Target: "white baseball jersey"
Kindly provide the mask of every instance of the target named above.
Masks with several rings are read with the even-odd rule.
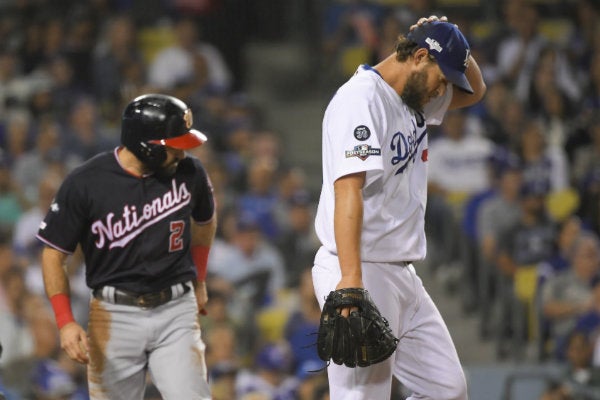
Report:
[[[409,108],[393,88],[386,83],[375,69],[362,64],[354,76],[339,89],[329,104],[324,116],[322,144],[323,148],[323,184],[315,222],[316,231],[322,244],[329,252],[337,254],[333,228],[334,208],[334,181],[345,175],[366,171],[366,181],[363,190],[364,209],[361,248],[361,260],[371,262],[390,262],[422,260],[426,254],[426,242],[424,228],[424,217],[427,195],[427,137],[426,124],[440,124],[452,98],[452,86],[448,85],[445,95],[435,99],[427,104],[424,115]]]

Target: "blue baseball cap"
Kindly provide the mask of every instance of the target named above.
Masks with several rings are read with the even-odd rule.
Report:
[[[428,49],[430,53],[436,60],[447,80],[461,89],[471,94],[475,93],[465,75],[465,71],[468,65],[470,53],[470,47],[466,39],[457,26],[448,22],[434,21],[425,23],[417,27],[408,33],[407,38],[417,43],[420,47]]]

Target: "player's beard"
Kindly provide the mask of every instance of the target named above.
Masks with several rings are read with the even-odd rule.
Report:
[[[168,178],[174,175],[176,171],[180,160],[176,159],[168,163],[165,163],[156,169],[155,173],[159,176]]]
[[[428,99],[427,86],[426,87],[427,75],[426,71],[415,72],[417,71],[411,73],[407,80],[402,92],[400,95],[405,104],[412,109],[418,111],[422,111]]]

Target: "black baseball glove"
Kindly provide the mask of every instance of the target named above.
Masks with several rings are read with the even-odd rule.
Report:
[[[380,313],[370,296],[367,290],[360,288],[348,288],[331,291],[325,301],[321,316],[317,342],[319,357],[326,362],[330,360],[339,365],[343,364],[349,367],[365,367],[385,360],[394,352],[399,341],[392,333],[387,320]],[[340,309],[352,307],[347,318],[340,314]]]

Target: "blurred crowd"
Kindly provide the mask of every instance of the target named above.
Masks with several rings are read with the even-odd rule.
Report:
[[[310,270],[318,243],[312,226],[317,194],[310,190],[321,176],[307,176],[301,167],[289,163],[285,134],[269,126],[263,108],[244,92],[242,23],[224,27],[213,22],[241,12],[230,0],[184,1],[91,0],[87,1],[0,1],[0,340],[5,350],[0,360],[0,391],[9,399],[86,399],[85,368],[69,360],[60,348],[53,316],[44,292],[39,262],[41,246],[34,234],[65,174],[92,155],[119,145],[121,111],[132,98],[143,93],[158,92],[176,95],[192,107],[195,127],[207,134],[209,142],[192,152],[203,162],[213,182],[218,206],[219,229],[209,259],[207,316],[201,318],[209,376],[215,400],[246,399],[327,399],[325,364],[317,357],[314,342],[321,311],[313,294]],[[315,90],[346,80],[359,63],[375,64],[393,51],[395,39],[421,16],[446,15],[466,33],[489,89],[483,103],[464,111],[449,113],[443,126],[430,129],[430,187],[426,226],[430,250],[425,267],[462,303],[465,314],[479,315],[481,339],[495,342],[498,360],[564,363],[564,378],[548,389],[582,400],[600,386],[600,35],[600,8],[595,0],[536,2],[521,0],[451,6],[433,1],[297,0],[295,8],[320,21],[319,51],[306,66],[319,70]],[[81,257],[77,253],[68,261],[75,318],[85,326],[89,297]],[[220,41],[205,36],[207,23],[225,38]],[[161,398],[150,383],[145,398]],[[260,0],[261,10],[269,10],[268,1]]]
[[[0,362],[0,392],[8,399],[87,399],[85,367],[72,362],[60,348],[53,315],[45,296],[39,260],[41,245],[34,235],[66,173],[93,155],[119,145],[121,112],[126,104],[139,94],[155,92],[172,94],[184,100],[193,109],[194,127],[204,132],[210,140],[193,154],[201,159],[212,179],[218,204],[219,234],[210,254],[208,316],[201,318],[207,361],[215,399],[234,399],[259,394],[280,399],[321,397],[324,392],[324,363],[317,358],[312,336],[320,315],[308,272],[318,243],[312,230],[313,194],[307,190],[307,178],[299,167],[287,164],[283,136],[265,125],[261,109],[248,98],[232,45],[209,41],[203,34],[226,20],[240,10],[224,1],[36,1],[0,2],[0,340],[4,349]],[[68,261],[75,319],[86,326],[90,293],[86,285],[81,256],[76,252]],[[222,31],[222,35],[233,42],[242,23]],[[150,381],[145,398],[161,398]]]

